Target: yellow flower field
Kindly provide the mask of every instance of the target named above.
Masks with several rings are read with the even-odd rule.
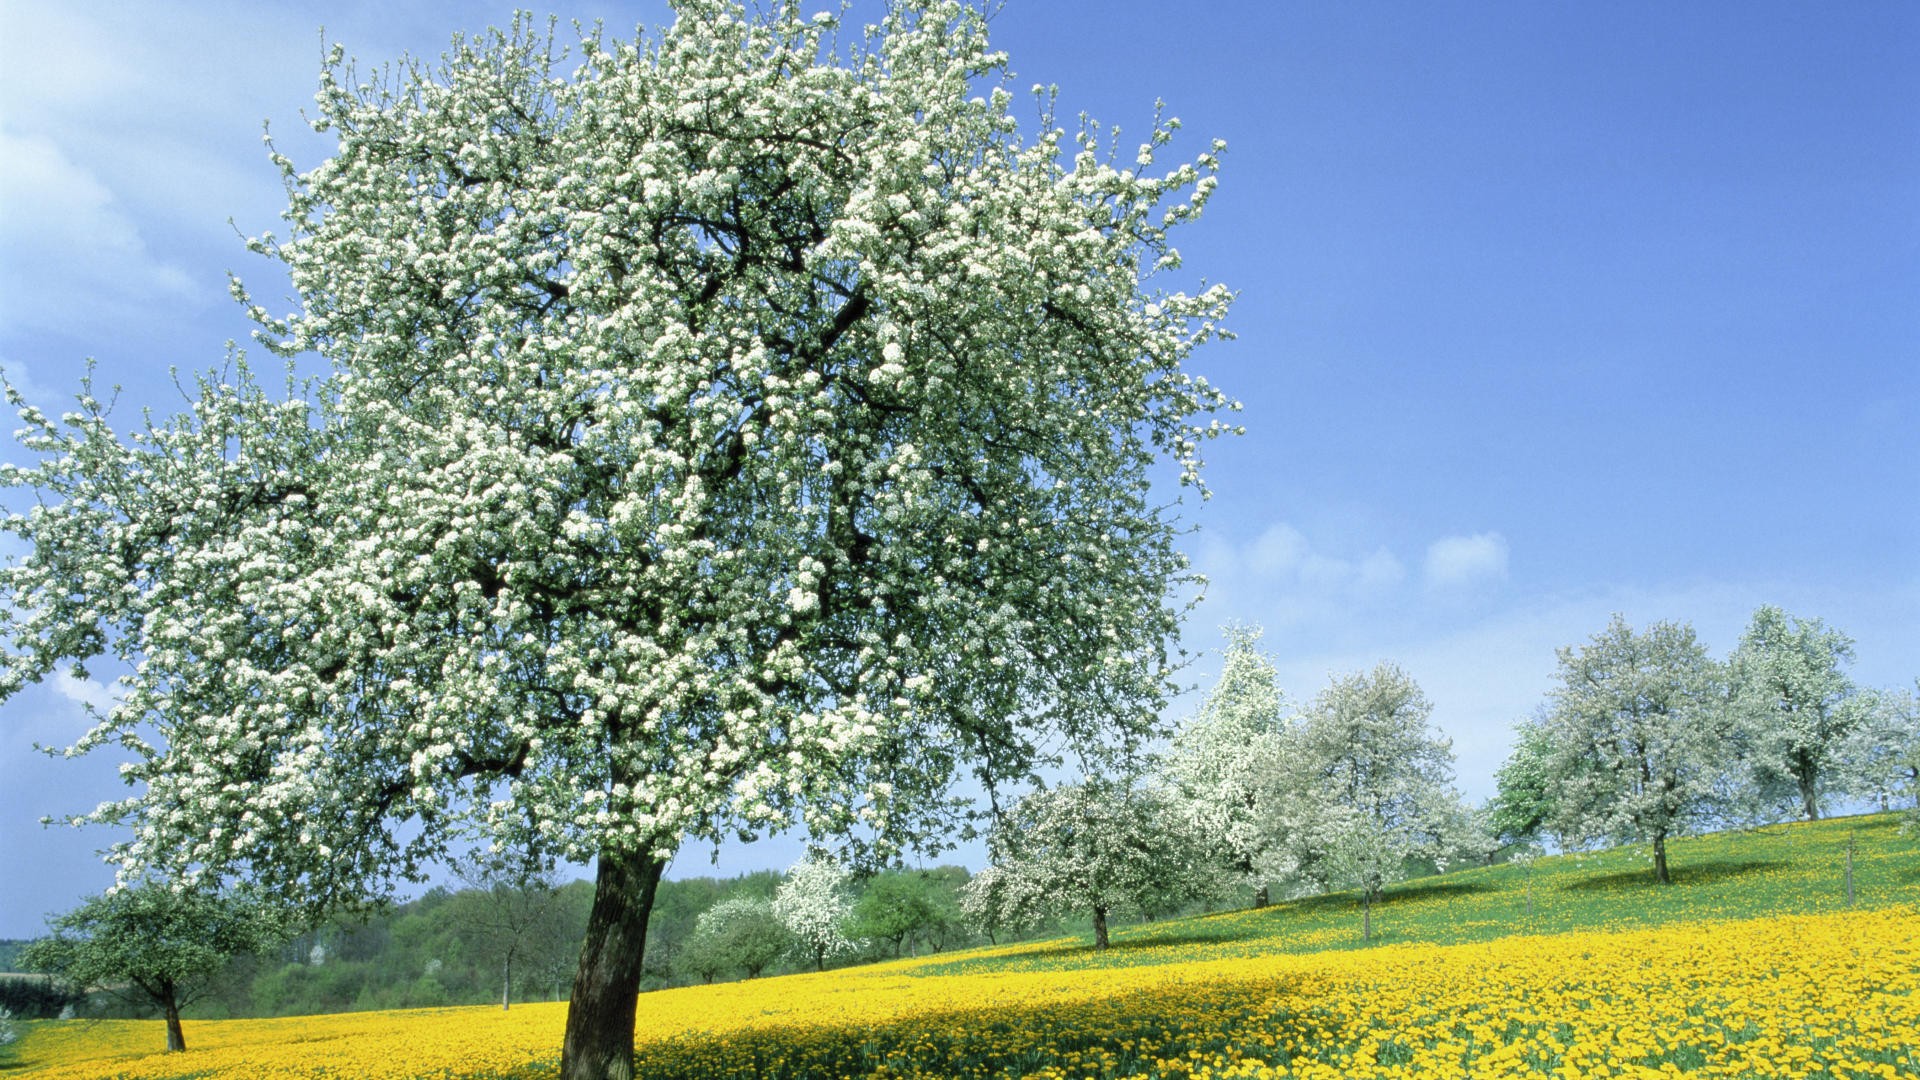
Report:
[[[1255,952],[1231,956],[1214,944],[1205,959],[1087,967],[1084,952],[1053,945],[1000,950],[1031,955],[1021,969],[934,975],[940,964],[922,961],[652,993],[641,999],[639,1072],[647,1077],[1313,1077],[1706,1076],[1793,1078],[1920,1076],[1920,914],[1901,906],[1879,911],[1678,924],[1653,929],[1518,937],[1456,945],[1402,944],[1355,951]],[[531,1004],[507,1012],[481,1007],[188,1024],[186,1055],[152,1053],[164,1041],[158,1021],[33,1024],[14,1075],[38,1078],[288,1078],[543,1077],[554,1073],[564,1006]]]

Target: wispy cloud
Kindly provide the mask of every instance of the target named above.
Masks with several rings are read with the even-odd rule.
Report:
[[[1429,587],[1444,590],[1455,590],[1505,580],[1508,573],[1508,542],[1496,531],[1466,536],[1450,536],[1434,541],[1427,549],[1423,565],[1424,578]]]
[[[1252,544],[1229,556],[1257,578],[1321,594],[1360,593],[1372,594],[1398,585],[1405,577],[1405,568],[1385,547],[1352,559],[1316,550],[1304,534],[1289,524],[1279,523],[1268,527]]]
[[[63,697],[83,707],[104,713],[119,703],[121,694],[117,687],[111,687],[89,678],[76,677],[71,671],[61,671],[56,674],[52,681],[53,688]]]
[[[44,409],[51,409],[57,404],[49,388],[35,377],[33,367],[24,361],[6,356],[0,356],[0,374],[29,402]]]
[[[196,294],[185,271],[155,258],[142,237],[138,226],[107,185],[68,156],[51,138],[0,130],[0,268],[0,326],[9,329],[56,330],[73,325],[76,316],[122,318],[146,306],[187,301]]]

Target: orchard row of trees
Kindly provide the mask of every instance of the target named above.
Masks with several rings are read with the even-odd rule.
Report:
[[[1215,903],[1236,888],[1252,888],[1256,907],[1265,904],[1275,883],[1295,893],[1354,887],[1363,900],[1363,936],[1371,938],[1371,908],[1387,885],[1412,872],[1535,852],[1543,840],[1568,850],[1608,843],[1647,843],[1658,882],[1671,884],[1667,839],[1702,828],[1816,817],[1835,795],[1886,808],[1902,803],[1920,824],[1920,722],[1914,690],[1863,690],[1847,676],[1852,640],[1817,619],[1801,620],[1769,605],[1758,610],[1730,658],[1716,662],[1686,624],[1660,623],[1638,632],[1618,616],[1586,645],[1560,649],[1554,688],[1535,716],[1519,726],[1517,746],[1497,777],[1497,796],[1484,806],[1469,805],[1454,787],[1452,746],[1430,724],[1432,706],[1413,679],[1392,663],[1336,678],[1304,707],[1286,702],[1255,629],[1232,627],[1220,680],[1160,759],[1121,778],[1098,777],[1032,792],[1003,815],[991,837],[992,861],[965,889],[965,909],[985,928],[1025,925],[1045,913],[1091,916],[1097,949],[1108,946],[1107,918],[1122,909],[1147,915],[1191,903]]]
[[[1875,690],[1857,686],[1845,672],[1854,657],[1851,638],[1819,619],[1797,619],[1774,606],[1760,607],[1728,659],[1717,662],[1685,623],[1659,622],[1637,631],[1618,616],[1585,646],[1560,649],[1555,687],[1534,717],[1518,726],[1515,750],[1500,771],[1487,823],[1499,839],[1510,844],[1548,838],[1565,847],[1637,842],[1650,844],[1656,878],[1671,883],[1665,843],[1670,837],[1709,826],[1735,826],[1786,818],[1817,819],[1836,796],[1888,809],[1900,804],[1920,824],[1920,679],[1911,689]]]
[[[1257,648],[1258,631],[1232,627],[1220,681],[1162,756],[1126,777],[1093,779],[1034,792],[1016,803],[991,834],[992,864],[968,883],[966,907],[984,926],[1023,926],[1044,915],[1074,912],[1092,916],[1096,949],[1108,946],[1108,916],[1122,910],[1150,916],[1191,904],[1214,904],[1236,891],[1252,888],[1255,906],[1266,905],[1276,883],[1295,893],[1355,886],[1365,902],[1364,932],[1371,935],[1371,906],[1386,886],[1417,867],[1440,869],[1490,852],[1478,819],[1454,787],[1451,743],[1431,726],[1432,705],[1411,676],[1392,663],[1335,679],[1303,708],[1293,709],[1281,694],[1272,661]]]

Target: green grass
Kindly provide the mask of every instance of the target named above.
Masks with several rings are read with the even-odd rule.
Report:
[[[1373,942],[1451,944],[1525,934],[1641,928],[1684,922],[1832,912],[1846,909],[1845,866],[1849,837],[1853,839],[1855,908],[1920,905],[1920,835],[1901,833],[1898,814],[1882,814],[1767,826],[1668,841],[1672,886],[1657,883],[1647,845],[1541,858],[1531,867],[1532,913],[1527,912],[1528,870],[1513,864],[1474,868],[1406,881],[1390,887],[1373,912]],[[1176,962],[1270,951],[1304,952],[1363,947],[1359,894],[1346,892],[1282,902],[1257,911],[1245,910],[1124,927],[1113,932],[1113,947],[1104,954],[1091,950],[1091,934],[1042,942],[1011,952],[923,965],[918,974]]]

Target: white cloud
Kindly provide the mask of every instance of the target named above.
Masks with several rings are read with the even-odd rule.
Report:
[[[1313,594],[1374,593],[1398,584],[1406,576],[1401,562],[1383,547],[1359,558],[1348,558],[1317,551],[1303,533],[1287,523],[1275,523],[1241,552],[1223,544],[1211,553],[1212,558],[1230,565],[1221,568],[1241,571],[1264,582],[1275,583]]]
[[[1508,542],[1497,531],[1468,536],[1448,536],[1435,541],[1428,547],[1423,566],[1424,577],[1430,587],[1442,589],[1457,589],[1488,582],[1502,581],[1508,576]]]
[[[0,297],[0,325],[41,329],[122,316],[152,303],[186,300],[192,291],[186,273],[153,257],[133,220],[105,184],[66,155],[50,138],[0,130]]]
[[[89,707],[104,714],[120,702],[120,691],[94,680],[76,677],[72,672],[63,670],[57,673],[52,680],[53,687],[63,698],[85,707]]]

